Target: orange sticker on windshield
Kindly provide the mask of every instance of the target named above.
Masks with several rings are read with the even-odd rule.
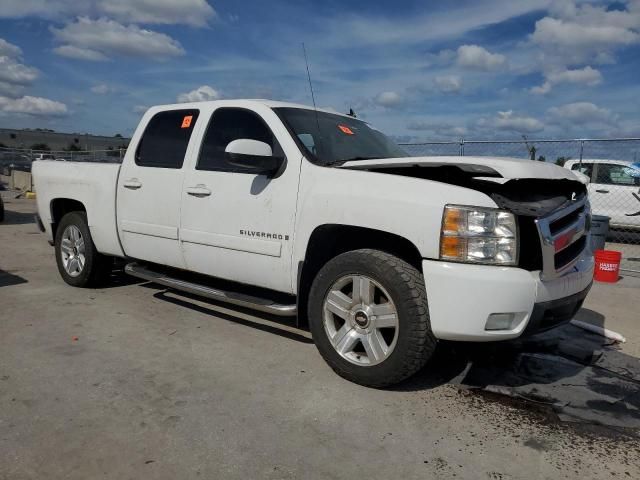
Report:
[[[193,116],[191,115],[186,115],[188,116],[184,116],[182,123],[181,128],[189,128],[191,125],[192,120]]]
[[[354,135],[354,133],[349,127],[342,125],[338,125],[338,128],[344,133],[350,135]]]

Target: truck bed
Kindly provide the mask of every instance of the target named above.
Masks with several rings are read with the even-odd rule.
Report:
[[[37,197],[38,207],[43,224],[50,241],[54,241],[52,225],[56,220],[53,215],[55,201],[61,199],[68,199],[78,201],[86,207],[88,223],[94,243],[101,253],[118,256],[125,256],[118,238],[116,220],[116,187],[121,164],[82,162],[69,162],[49,160],[40,160],[33,162],[32,170]]]

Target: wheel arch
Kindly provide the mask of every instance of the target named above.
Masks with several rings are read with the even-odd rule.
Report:
[[[421,271],[422,267],[422,256],[417,246],[405,237],[385,231],[363,227],[343,224],[324,224],[315,228],[309,237],[303,260],[298,262],[297,284],[298,323],[302,326],[307,325],[306,306],[311,285],[317,273],[323,265],[331,259],[345,252],[366,248],[380,250],[400,258]]]
[[[87,214],[86,206],[79,200],[68,198],[56,198],[50,201],[51,224],[53,240],[55,239],[57,228],[62,218],[68,213],[75,211],[80,211]]]

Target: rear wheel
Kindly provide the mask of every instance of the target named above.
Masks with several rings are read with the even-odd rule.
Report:
[[[365,249],[345,253],[329,261],[319,272],[312,285],[309,300],[309,316],[312,335],[319,351],[328,364],[340,375],[347,379],[363,385],[378,387],[391,385],[407,378],[423,367],[434,351],[436,342],[430,327],[426,294],[422,273],[401,259],[380,251]]]
[[[58,226],[56,234],[55,249],[57,265],[60,275],[67,284],[78,287],[93,287],[98,286],[104,282],[111,270],[111,259],[99,253],[94,245],[87,222],[85,212],[72,212],[65,215]]]

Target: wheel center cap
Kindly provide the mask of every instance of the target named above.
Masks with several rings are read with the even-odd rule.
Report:
[[[354,316],[354,320],[357,325],[362,328],[366,328],[368,326],[369,322],[369,318],[367,314],[363,311],[361,310],[356,312]]]

